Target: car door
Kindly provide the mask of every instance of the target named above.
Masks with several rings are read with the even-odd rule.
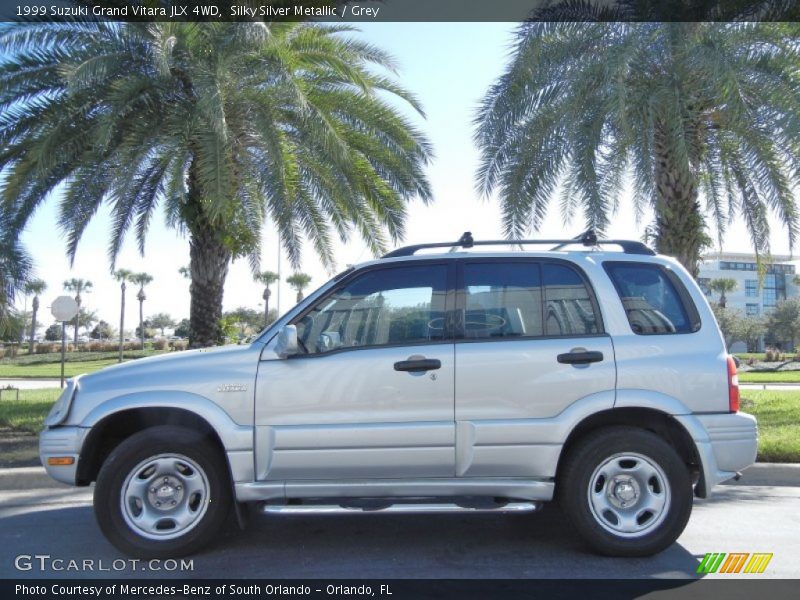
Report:
[[[587,280],[575,267],[566,261],[510,258],[504,259],[463,261],[460,267],[457,311],[456,376],[457,474],[463,476],[549,476],[561,447],[555,436],[557,416],[574,403],[599,399],[612,408],[616,374],[613,348],[610,337],[603,333],[599,309]]]
[[[454,303],[454,269],[445,262],[416,261],[412,263],[380,265],[352,274],[292,321],[297,327],[301,354],[284,359],[272,356],[260,362],[256,386],[256,427],[257,477],[263,480],[453,477],[455,469],[454,392],[454,347],[449,317]]]

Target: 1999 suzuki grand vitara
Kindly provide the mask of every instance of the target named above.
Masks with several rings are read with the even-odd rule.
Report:
[[[425,513],[452,510],[529,511],[556,497],[582,537],[598,552],[622,557],[658,553],[677,539],[689,519],[694,496],[707,497],[715,484],[730,478],[756,460],[756,419],[739,411],[736,370],[705,297],[688,273],[672,258],[657,256],[640,242],[598,240],[589,231],[580,240],[474,241],[467,233],[455,244],[438,243],[403,248],[339,274],[266,329],[249,345],[173,353],[122,364],[71,380],[49,414],[40,442],[40,457],[51,477],[80,487],[96,482],[93,504],[101,530],[116,547],[135,557],[171,557],[196,551],[212,541],[232,508],[253,502],[264,512],[387,510]],[[542,251],[476,253],[469,248],[500,244],[556,246]]]

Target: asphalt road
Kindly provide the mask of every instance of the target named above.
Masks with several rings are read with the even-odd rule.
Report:
[[[102,536],[92,515],[90,491],[67,488],[0,492],[0,578],[103,577],[316,578],[648,578],[696,578],[696,568],[705,552],[772,552],[774,557],[761,577],[796,578],[800,576],[800,511],[800,487],[735,484],[718,487],[714,499],[696,502],[690,523],[678,542],[660,555],[646,559],[613,559],[591,555],[554,506],[548,505],[540,513],[523,515],[426,515],[256,516],[245,533],[232,524],[211,549],[193,557],[192,572],[147,571],[145,565],[133,565],[115,559],[125,559]],[[93,559],[94,571],[40,569],[35,558],[29,571],[15,569],[15,558],[21,555],[49,555],[50,559],[78,560]],[[100,564],[109,571],[96,571]]]

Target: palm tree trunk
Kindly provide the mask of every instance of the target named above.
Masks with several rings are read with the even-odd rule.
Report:
[[[121,303],[119,345],[119,362],[121,363],[123,359],[124,333],[124,323],[125,301],[125,297],[126,285],[124,281],[121,284]]]
[[[24,298],[24,306],[22,314],[22,325],[20,329],[19,340],[18,339],[20,352],[25,339],[25,329],[27,317],[27,305],[28,295],[29,294],[25,293]]]
[[[265,307],[264,310],[264,316],[265,318],[264,323],[264,327],[268,326],[269,312],[269,301],[271,294],[271,292],[268,287],[265,287],[262,297],[264,300]]]
[[[80,318],[81,310],[81,300],[80,295],[77,295],[75,299],[78,306],[78,310],[75,317],[74,340],[75,349],[77,350],[78,338],[78,334]]]
[[[670,149],[663,127],[656,126],[654,135],[657,247],[659,253],[674,256],[696,278],[699,270],[700,253],[705,243],[704,223],[698,198],[698,192],[696,179],[687,160],[680,160]]]
[[[232,254],[209,228],[195,225],[191,229],[190,250],[190,266],[191,276],[190,295],[191,299],[190,310],[190,337],[189,344],[191,348],[212,346],[221,343],[224,336],[219,322],[222,316],[222,305],[224,286]]]
[[[31,329],[29,341],[29,354],[33,354],[34,352],[35,336],[37,317],[39,306],[39,300],[38,296],[34,296],[32,306],[32,310]]]
[[[194,159],[188,169],[188,188],[187,201],[183,207],[183,216],[190,234],[190,325],[189,348],[209,347],[223,343],[224,334],[220,325],[224,286],[232,256],[231,252],[209,221],[202,202],[202,188]]]
[[[139,301],[139,306],[140,328],[141,350],[144,350],[145,346],[145,333],[143,323],[143,302],[144,300],[140,298]]]

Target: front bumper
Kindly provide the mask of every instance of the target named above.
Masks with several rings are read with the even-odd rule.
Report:
[[[734,477],[740,471],[753,464],[756,458],[758,437],[756,419],[751,415],[739,412],[685,415],[675,417],[692,435],[701,462],[703,479],[700,483],[698,496],[705,497],[709,496],[713,486]]]
[[[42,431],[39,438],[39,454],[41,462],[49,476],[60,482],[76,486],[76,476],[80,453],[85,437],[89,429],[72,426],[47,428]],[[73,463],[69,465],[54,466],[48,464],[48,457],[73,457]]]

